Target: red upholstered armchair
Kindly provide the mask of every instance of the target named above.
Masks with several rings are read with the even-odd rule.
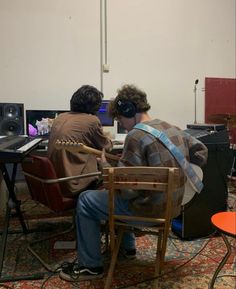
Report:
[[[55,212],[60,212],[74,208],[76,199],[68,198],[63,197],[58,179],[52,163],[47,157],[44,157],[31,155],[29,159],[22,163],[23,172],[29,189],[29,191],[33,200],[42,204],[49,208]]]
[[[102,174],[98,172],[74,176],[59,178],[57,176],[53,165],[49,158],[42,156],[30,155],[22,164],[23,171],[32,199],[44,205],[49,208],[53,211],[58,213],[75,208],[76,198],[64,197],[61,190],[60,183],[75,179],[78,179]]]
[[[72,210],[72,216],[76,205],[77,198],[72,198],[64,197],[62,193],[60,183],[70,180],[84,178],[99,175],[102,173],[98,172],[80,175],[61,178],[57,177],[54,167],[50,159],[44,156],[31,155],[26,159],[22,162],[22,167],[28,187],[30,193],[33,200],[42,204],[53,211],[57,216],[64,215],[66,211]],[[31,242],[28,247],[29,251],[50,271],[54,270],[46,263],[42,259],[37,253],[33,250],[32,245],[51,238],[55,237],[55,234],[51,236],[40,240]],[[61,235],[69,231],[68,230],[58,234],[56,235]]]

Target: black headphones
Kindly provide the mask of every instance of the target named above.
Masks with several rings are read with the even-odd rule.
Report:
[[[123,101],[119,100],[117,103],[117,109],[120,115],[125,116],[123,117],[131,118],[135,116],[137,112],[136,106],[133,102],[129,101]]]

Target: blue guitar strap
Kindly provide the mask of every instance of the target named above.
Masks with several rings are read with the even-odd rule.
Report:
[[[164,133],[150,126],[143,123],[139,123],[134,126],[134,128],[142,130],[147,132],[151,134],[157,138],[165,145],[175,158],[183,170],[185,174],[189,179],[195,188],[198,193],[200,193],[203,188],[203,184],[196,173],[182,153],[170,140]]]

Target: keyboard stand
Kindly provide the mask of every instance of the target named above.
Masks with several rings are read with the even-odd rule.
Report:
[[[30,275],[18,276],[10,276],[2,277],[2,272],[4,260],[5,252],[7,241],[8,231],[9,227],[9,223],[12,209],[15,209],[16,213],[18,217],[24,234],[30,233],[26,226],[24,220],[20,207],[20,202],[16,197],[14,187],[15,187],[15,183],[17,168],[18,163],[17,162],[13,163],[12,162],[13,168],[11,178],[8,171],[6,167],[6,163],[0,163],[0,167],[6,186],[8,190],[8,199],[6,205],[6,210],[5,217],[2,234],[0,250],[0,283],[3,282],[22,280],[43,279],[44,278],[44,274],[40,273]]]

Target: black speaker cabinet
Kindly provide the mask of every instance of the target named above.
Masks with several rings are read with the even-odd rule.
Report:
[[[227,136],[227,131],[224,131],[217,133],[211,138],[208,134],[201,140],[208,147],[208,159],[207,163],[203,169],[203,180],[204,188],[200,194],[196,193],[190,201],[182,207],[182,211],[180,215],[172,221],[172,231],[182,239],[192,239],[207,236],[213,233],[214,229],[211,223],[211,216],[217,212],[227,210],[227,204],[228,191],[227,186],[227,174],[229,174],[231,163],[232,165],[232,155],[229,144],[226,138]]]
[[[20,103],[0,103],[0,135],[8,136],[15,135],[19,135],[24,134],[24,105]]]

